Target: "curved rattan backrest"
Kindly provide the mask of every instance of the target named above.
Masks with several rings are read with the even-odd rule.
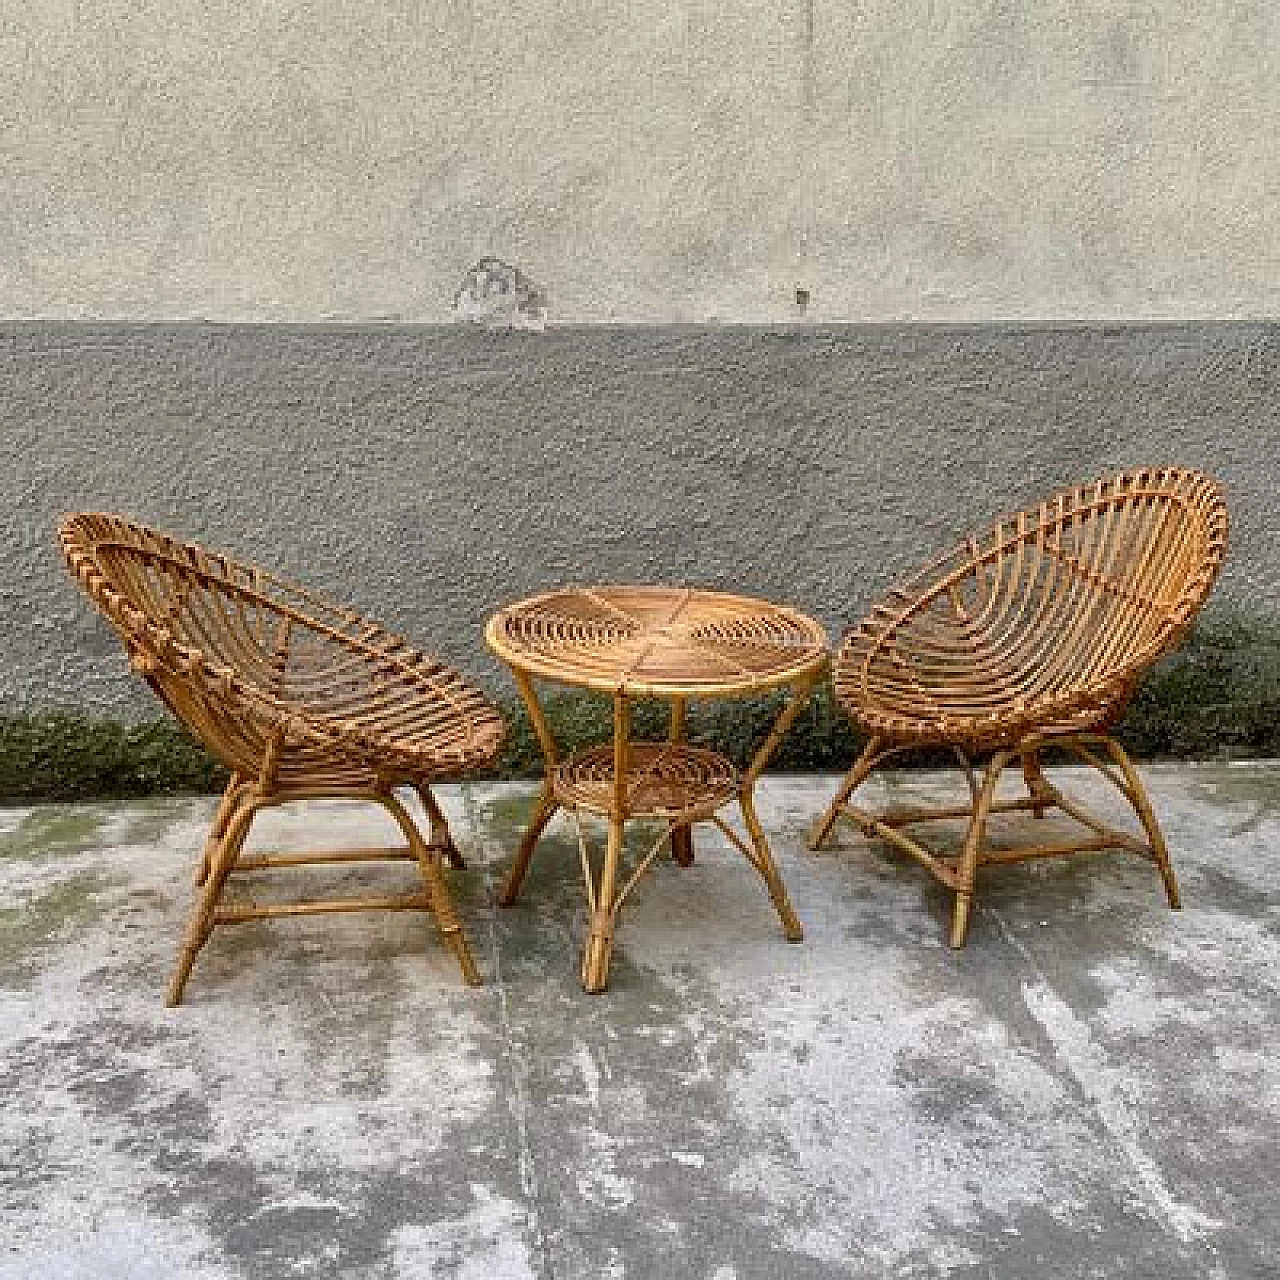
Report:
[[[875,728],[915,737],[934,730],[940,738],[959,731],[992,738],[1084,711],[1123,704],[1140,672],[1175,643],[1203,603],[1219,570],[1227,545],[1228,515],[1216,482],[1193,470],[1162,468],[1130,471],[1056,494],[1036,507],[1001,519],[982,533],[968,537],[882,600],[844,639],[837,679],[839,693]]]
[[[397,757],[407,767],[464,762],[493,744],[498,717],[488,701],[459,674],[364,617],[255,566],[241,563],[116,515],[84,512],[63,518],[58,535],[69,568],[122,639],[135,669],[144,674],[172,709],[232,768],[257,770],[266,744],[273,741],[346,758],[362,753],[374,769]]]

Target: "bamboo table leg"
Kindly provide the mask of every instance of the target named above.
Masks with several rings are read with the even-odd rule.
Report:
[[[693,866],[695,859],[693,841],[692,826],[687,824],[682,826],[673,826],[670,835],[672,854],[673,859],[679,866],[686,867]]]
[[[605,857],[598,887],[589,903],[591,914],[588,937],[583,954],[581,976],[584,990],[593,995],[607,990],[619,900],[617,878],[627,807],[630,719],[629,703],[625,692],[619,690],[614,697],[614,790]]]
[[[743,820],[751,840],[751,850],[739,846],[762,877],[782,923],[787,941],[798,942],[803,940],[803,927],[790,902],[784,883],[773,858],[754,806],[754,787],[780,743],[809,699],[815,680],[810,678],[794,685],[791,697],[779,715],[768,737],[758,750],[741,782],[739,802]]]
[[[552,797],[550,778],[545,782],[527,828],[523,835],[514,860],[497,900],[500,907],[510,907],[516,902],[532,859],[535,848],[546,826],[559,807]]]
[[[751,789],[744,789],[740,798],[740,807],[745,825],[750,835],[755,856],[749,859],[763,878],[773,903],[782,923],[786,939],[791,942],[803,941],[803,927],[789,899],[783,880],[770,851],[763,829],[756,814]]]
[[[612,815],[609,822],[607,846],[594,906],[590,911],[589,931],[582,958],[581,979],[584,990],[590,994],[597,994],[607,990],[617,915],[617,872],[623,840],[624,819],[620,816]]]
[[[671,826],[670,840],[673,859],[679,866],[686,867],[693,865],[695,859],[694,850],[692,824]],[[671,742],[676,743],[683,741],[685,728],[685,699],[678,697],[671,699],[670,725],[669,736]]]

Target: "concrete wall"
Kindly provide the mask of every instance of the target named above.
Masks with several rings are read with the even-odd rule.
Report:
[[[1251,614],[1280,614],[1280,527],[1276,499],[1280,417],[1280,327],[1256,325],[1087,328],[588,329],[502,335],[422,327],[0,326],[0,540],[7,549],[0,587],[0,708],[67,705],[125,713],[152,707],[142,686],[129,678],[114,638],[90,610],[57,559],[52,528],[62,509],[117,509],[282,570],[362,608],[465,666],[495,689],[507,684],[482,654],[481,624],[502,602],[567,580],[656,579],[756,592],[810,609],[835,631],[889,584],[972,524],[1113,467],[1170,461],[1209,468],[1230,488],[1234,542],[1217,603]]]
[[[316,581],[488,676],[479,625],[502,600],[569,578],[649,578],[706,582],[796,601],[836,627],[888,581],[972,522],[1113,466],[1170,459],[1209,467],[1231,486],[1237,538],[1220,599],[1241,610],[1274,614],[1280,561],[1274,504],[1280,380],[1280,7],[1262,0],[862,0],[630,0],[627,5],[523,0],[51,0],[0,4],[0,527],[8,552],[0,588],[0,705],[67,703],[120,712],[144,706],[107,637],[64,580],[50,536],[59,509],[117,508]],[[518,266],[547,297],[553,328],[543,335],[487,335],[403,322],[443,322],[469,265],[492,253]]]
[[[512,260],[548,293],[555,322],[794,320],[796,287],[811,290],[811,320],[1273,318],[1280,307],[1280,6],[1261,0],[630,0],[625,6],[581,0],[94,0],[8,1],[0,19],[0,317],[269,320],[443,320],[467,265],[486,253]]]

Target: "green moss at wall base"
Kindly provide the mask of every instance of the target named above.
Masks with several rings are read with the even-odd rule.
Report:
[[[1280,621],[1231,619],[1215,614],[1198,625],[1178,651],[1162,661],[1141,684],[1126,713],[1118,734],[1125,746],[1140,758],[1280,758]]]
[[[0,798],[8,802],[130,798],[171,793],[216,791],[225,785],[226,773],[183,728],[167,717],[129,725],[67,711],[0,716]]]
[[[1181,649],[1158,665],[1143,682],[1120,727],[1119,738],[1138,758],[1280,757],[1280,622],[1231,620],[1217,617],[1198,626]],[[226,773],[174,720],[164,718],[129,725],[66,711],[0,716],[0,803],[128,798],[175,793],[208,793],[225,786]],[[774,771],[843,771],[859,750],[864,737],[835,706],[826,686],[817,692],[772,760]],[[688,723],[690,740],[722,750],[744,765],[765,736],[782,703],[781,694],[757,699],[691,704]],[[613,712],[608,699],[572,692],[549,692],[545,704],[557,740],[566,753],[610,736]],[[541,756],[528,717],[517,702],[502,705],[510,727],[503,751],[488,778],[533,778],[541,775]],[[659,702],[641,701],[632,712],[636,736],[662,737],[666,730],[666,710]],[[949,762],[921,753],[918,764]]]

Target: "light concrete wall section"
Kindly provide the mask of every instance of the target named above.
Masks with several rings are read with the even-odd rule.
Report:
[[[817,320],[1275,316],[1280,306],[1280,9],[1264,0],[1186,5],[1173,0],[864,0],[634,0],[626,6],[529,0],[420,0],[209,3],[205,0],[53,0],[2,7],[0,23],[0,315],[11,317],[247,320],[444,319],[467,266],[489,253],[515,263],[548,294],[552,322],[795,320],[797,287],[809,290],[808,318]]]
[[[973,525],[1116,467],[1169,462],[1208,468],[1229,488],[1233,544],[1215,604],[1252,615],[1280,616],[1280,525],[1275,500],[1280,432],[1280,330],[1263,326],[1126,329],[584,329],[496,335],[454,328],[0,327],[0,541],[7,551],[0,587],[0,708],[69,704],[100,712],[154,710],[141,684],[129,677],[118,645],[61,567],[53,536],[63,509],[115,509],[285,572],[360,608],[467,668],[496,690],[510,687],[482,650],[483,621],[504,602],[566,582],[638,580],[696,584],[758,594],[812,611],[836,634],[886,588]]]
[[[855,319],[906,315],[932,318],[1273,316],[1280,305],[1280,7],[1266,3],[1181,4],[1174,0],[990,0],[956,4],[927,0],[818,1],[813,149],[815,305]]]
[[[642,0],[627,6],[523,0],[393,0],[375,7],[341,1],[207,5],[201,0],[110,0],[92,7],[56,1],[9,20],[6,53],[29,74],[1,87],[14,188],[0,196],[18,236],[4,250],[0,307],[8,316],[207,317],[239,319],[444,318],[466,267],[487,252],[511,259],[548,290],[558,319],[702,317],[737,298],[778,301],[777,272],[796,236],[785,209],[795,187],[795,107],[806,91],[796,72],[802,12],[786,0],[680,4]]]

